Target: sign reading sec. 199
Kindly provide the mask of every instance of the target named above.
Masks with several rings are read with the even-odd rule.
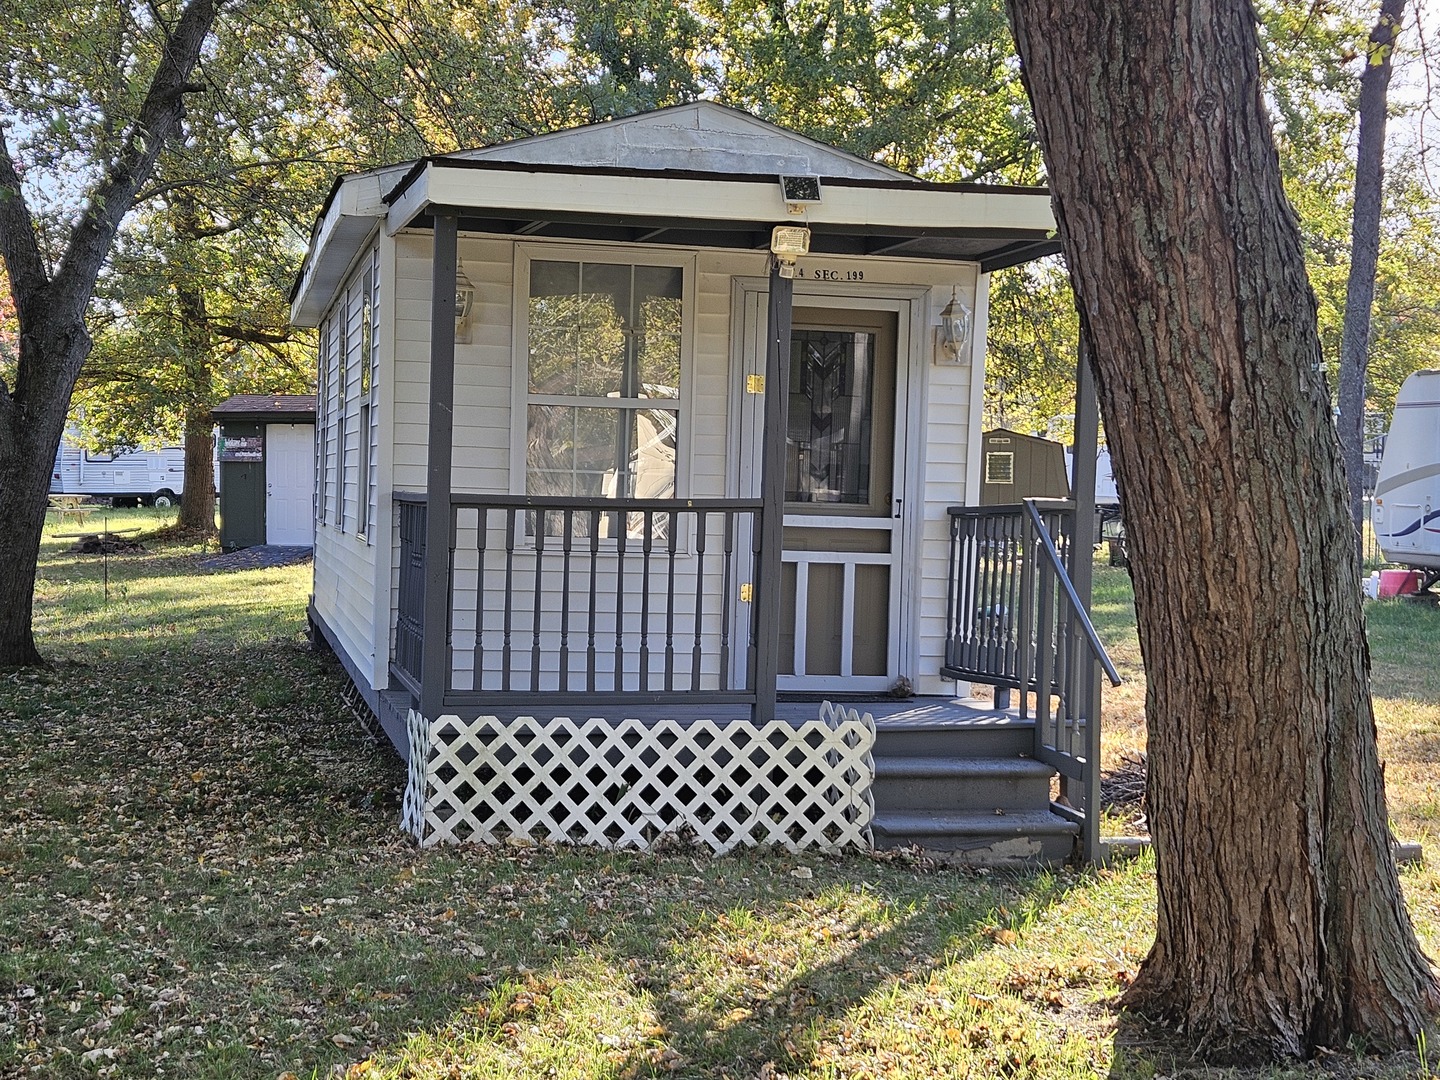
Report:
[[[858,282],[864,280],[864,271],[857,269],[848,269],[828,267],[801,266],[797,268],[796,277],[811,280],[834,282]]]

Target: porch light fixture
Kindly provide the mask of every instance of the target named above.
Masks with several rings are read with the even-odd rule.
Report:
[[[820,203],[821,199],[820,177],[816,175],[781,175],[779,179],[788,214],[797,216],[803,214],[807,206]]]
[[[795,278],[796,266],[799,257],[809,253],[811,233],[808,228],[793,226],[776,226],[772,232],[770,248],[778,263],[780,276],[786,278]]]
[[[969,306],[958,299],[958,288],[952,286],[952,296],[940,313],[938,326],[936,330],[937,342],[937,360],[944,359],[953,363],[965,363],[971,358],[969,345],[972,327],[972,312]]]
[[[465,274],[462,260],[457,262],[456,283],[455,339],[457,343],[470,343],[471,321],[475,298],[475,287]]]

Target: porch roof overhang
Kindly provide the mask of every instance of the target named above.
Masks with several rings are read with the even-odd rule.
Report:
[[[808,205],[800,216],[788,213],[777,175],[720,173],[429,157],[409,165],[351,177],[336,185],[316,227],[309,254],[292,298],[292,319],[299,325],[316,325],[346,270],[380,221],[389,234],[412,228],[428,229],[436,216],[456,216],[461,231],[536,238],[753,250],[768,250],[771,231],[776,224],[804,224],[812,230],[812,254],[857,257],[881,255],[978,263],[986,273],[1060,251],[1047,189],[883,178],[821,177],[822,202]]]

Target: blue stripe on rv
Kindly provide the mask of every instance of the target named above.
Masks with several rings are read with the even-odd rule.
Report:
[[[1396,532],[1392,532],[1384,535],[1393,538],[1403,537],[1421,529],[1424,526],[1428,526],[1430,522],[1440,518],[1440,511],[1435,511],[1418,519],[1403,530]]]

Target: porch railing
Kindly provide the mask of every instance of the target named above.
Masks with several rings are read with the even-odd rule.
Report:
[[[449,707],[484,703],[486,707],[592,702],[597,698],[634,703],[755,703],[755,666],[750,621],[738,626],[736,597],[749,599],[755,583],[760,500],[597,499],[454,495],[450,513],[444,701]],[[418,694],[424,641],[423,629],[426,503],[423,494],[396,494],[400,528],[399,590],[392,667],[398,679]]]
[[[1098,852],[1098,803],[1101,672],[1116,686],[1121,681],[1074,587],[1068,569],[1072,558],[1093,558],[1091,551],[1077,551],[1074,544],[1074,503],[1028,499],[1019,505],[950,508],[951,534],[947,615],[946,656],[943,675],[1019,691],[1018,715],[1035,721],[1034,757],[1054,767],[1061,777],[1061,800],[1054,809],[1082,822],[1087,858]]]

